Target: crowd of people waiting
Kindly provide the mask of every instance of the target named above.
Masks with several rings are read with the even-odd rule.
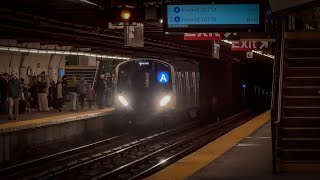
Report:
[[[75,111],[79,108],[77,101],[79,101],[81,109],[84,109],[86,100],[87,102],[89,110],[97,98],[98,109],[102,109],[105,105],[106,99],[110,95],[110,91],[107,85],[107,80],[104,75],[101,75],[99,79],[97,79],[94,87],[86,82],[82,75],[79,80],[73,75],[68,83],[65,76],[59,78],[56,83],[53,79],[49,80],[45,72],[31,78],[30,84],[26,85],[23,78],[19,79],[16,73],[12,71],[11,76],[7,73],[1,74],[0,81],[0,110],[1,114],[9,114],[8,120],[17,120],[19,112],[20,113],[42,111],[47,112],[56,110],[61,112],[66,101],[70,100],[71,104],[71,108],[70,111]]]

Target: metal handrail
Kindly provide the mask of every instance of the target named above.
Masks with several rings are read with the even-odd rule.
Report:
[[[282,39],[281,40],[278,44],[277,46],[280,51],[280,52],[276,54],[277,57],[274,63],[274,80],[273,84],[272,103],[271,108],[273,112],[272,115],[272,120],[274,116],[274,112],[276,115],[275,121],[272,121],[272,143],[273,169],[274,173],[277,173],[276,162],[277,155],[278,135],[278,127],[281,120],[282,97],[283,80],[284,62],[284,48],[285,43],[284,34],[286,24],[284,20],[285,19],[280,18],[277,23],[278,27],[278,37]]]
[[[283,80],[284,62],[284,49],[285,43],[284,34],[286,23],[282,22],[281,25],[281,32],[282,38],[281,36],[280,60],[279,77],[278,95],[277,112],[277,121],[273,122],[276,124],[279,124],[281,121],[281,117],[282,99],[283,84]]]

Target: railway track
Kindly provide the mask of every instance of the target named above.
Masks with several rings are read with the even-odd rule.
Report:
[[[127,147],[129,147],[133,145],[137,146],[142,143],[146,143],[150,140],[160,138],[164,138],[173,134],[195,127],[197,123],[193,122],[180,127],[173,130],[168,130],[145,138],[139,139],[136,136],[128,134],[124,134],[79,147],[50,155],[29,161],[7,167],[0,169],[0,179],[39,179],[43,178],[47,176],[50,177],[55,173],[62,174],[86,165],[89,162],[86,160],[96,160],[97,158],[101,158],[101,155],[109,154],[113,152],[119,153]]]
[[[62,152],[58,155],[53,155],[26,163],[0,170],[0,174],[6,179],[16,179],[22,177],[26,179],[140,179],[149,175],[182,157],[198,149],[204,145],[219,137],[225,133],[250,119],[254,115],[247,110],[234,116],[228,118],[218,123],[202,126],[197,123],[192,123],[175,129],[169,130],[124,144],[119,146],[95,153],[90,153],[90,146],[88,145],[84,148],[79,147],[69,152]],[[85,152],[86,156],[74,156],[80,158],[69,158],[67,162],[65,158],[77,153],[70,152]],[[50,162],[51,166],[42,166],[41,164],[46,161]],[[122,137],[114,137],[116,140]],[[125,134],[121,136],[125,139]],[[15,172],[13,175],[9,172]]]

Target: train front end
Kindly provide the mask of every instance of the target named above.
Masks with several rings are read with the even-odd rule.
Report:
[[[157,117],[170,116],[170,115],[174,109],[175,100],[173,90],[173,81],[172,79],[173,69],[171,65],[165,62],[156,60],[132,60],[118,65],[116,70],[118,75],[117,80],[115,98],[115,103],[116,111],[119,113],[137,121],[151,121]]]

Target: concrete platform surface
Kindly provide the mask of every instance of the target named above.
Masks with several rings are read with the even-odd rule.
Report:
[[[83,110],[79,110],[74,112],[71,112],[65,108],[62,112],[55,110],[48,112],[36,112],[20,114],[18,120],[7,120],[8,116],[6,115],[0,115],[0,134],[5,133],[33,128],[63,123],[90,118],[91,118],[108,115],[114,111],[114,108],[110,108],[98,109],[95,107],[92,109],[84,108]]]
[[[232,148],[217,159],[201,169],[188,178],[188,180],[210,179],[219,180],[236,180],[240,179],[249,180],[311,180],[316,180],[320,179],[320,174],[284,174],[276,175],[272,173],[272,162],[271,125],[269,121],[268,123],[264,125],[253,133],[238,143]]]

